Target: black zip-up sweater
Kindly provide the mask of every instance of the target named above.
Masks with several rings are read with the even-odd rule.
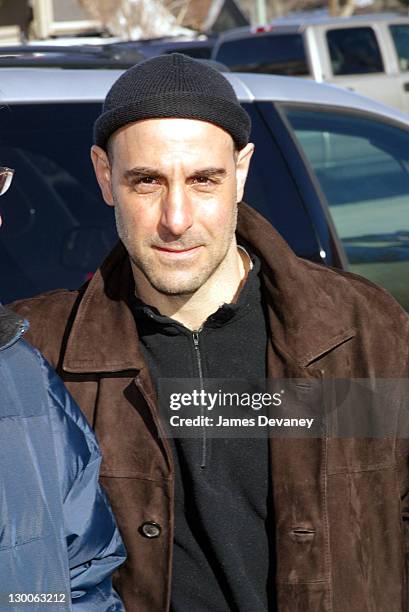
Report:
[[[244,612],[262,612],[274,609],[273,574],[274,548],[269,526],[274,525],[269,478],[268,440],[243,438],[194,439],[179,438],[171,440],[175,466],[175,525],[171,611],[176,612],[225,612],[229,610]],[[134,309],[138,330],[153,380],[157,382],[159,378],[212,378],[261,380],[265,379],[267,333],[261,299],[258,261],[253,259],[253,266],[236,303],[222,306],[206,320],[199,332],[192,332],[176,321],[135,299]]]

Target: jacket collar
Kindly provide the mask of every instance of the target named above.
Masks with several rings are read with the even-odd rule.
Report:
[[[336,270],[298,258],[276,230],[257,211],[242,203],[239,208],[237,235],[249,244],[262,263],[261,269],[271,334],[274,342],[282,354],[303,368],[322,355],[351,338],[357,333],[351,321],[350,309],[345,307],[345,296],[351,294],[348,289],[349,281]]]
[[[237,235],[260,258],[263,288],[273,342],[282,354],[299,366],[306,366],[321,355],[352,337],[355,333],[343,306],[343,289],[348,281],[335,272],[298,258],[264,217],[242,202],[239,207]],[[123,245],[118,244],[91,280],[81,300],[68,340],[62,368],[69,372],[115,372],[132,369],[140,370],[145,364],[139,345],[134,316],[131,310],[129,297],[134,289],[134,282],[129,258]],[[341,287],[336,292],[329,276]]]
[[[123,244],[119,243],[96,272],[89,283],[81,300],[69,336],[62,366],[66,372],[116,372],[143,368],[145,364],[139,345],[135,321],[130,305],[130,297],[134,291],[134,280],[129,258]]]
[[[15,313],[7,309],[0,304],[0,350],[4,350],[19,340],[20,338],[28,328],[28,322],[26,321]]]

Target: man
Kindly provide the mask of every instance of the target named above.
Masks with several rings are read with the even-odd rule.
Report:
[[[112,587],[111,574],[124,560],[125,554],[112,513],[98,484],[99,467],[101,458],[94,436],[84,418],[58,378],[38,352],[30,347],[22,338],[29,325],[25,320],[0,305],[0,545],[0,610],[15,610],[28,606],[31,611],[58,610],[84,612],[94,610],[110,612],[124,610],[123,605]],[[0,166],[0,195],[4,194],[10,185],[14,171]]]
[[[123,74],[109,91],[102,114],[96,121],[92,160],[105,202],[114,207],[121,244],[115,248],[87,286],[75,292],[57,291],[15,304],[17,311],[33,319],[31,339],[56,365],[96,431],[103,453],[102,481],[107,490],[129,554],[116,583],[128,611],[147,612],[225,611],[350,612],[407,610],[405,517],[408,510],[408,444],[404,441],[315,438],[281,439],[209,439],[204,431],[200,439],[167,439],[156,396],[162,379],[305,379],[306,383],[327,378],[408,378],[408,317],[386,293],[365,280],[298,259],[266,220],[241,202],[253,147],[249,142],[250,122],[225,78],[211,68],[177,53],[144,61]],[[47,328],[40,323],[47,316]]]

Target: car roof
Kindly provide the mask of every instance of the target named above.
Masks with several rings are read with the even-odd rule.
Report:
[[[34,44],[0,45],[0,68],[48,68],[52,67],[64,69],[125,69],[147,58],[166,53],[179,52],[189,55],[197,54],[199,59],[209,59],[216,38],[216,36],[195,38],[165,37],[135,41],[103,42],[99,44],[76,44],[66,45]]]
[[[122,70],[68,70],[49,68],[0,68],[0,103],[4,105],[32,103],[102,102],[111,86],[123,72]],[[333,85],[318,83],[311,80],[285,76],[238,73],[223,73],[232,85],[240,102],[264,101],[298,103],[349,108],[378,114],[387,119],[394,120],[409,126],[409,115],[373,100]]]
[[[0,46],[0,68],[36,68],[40,69],[53,67],[64,69],[124,69],[144,59],[144,55],[140,53],[137,46],[123,46],[123,43],[111,43],[99,45],[81,45],[61,46],[39,45],[14,45]]]
[[[228,41],[252,36],[256,37],[265,34],[271,34],[269,35],[300,32],[313,25],[337,26],[358,26],[362,24],[385,22],[404,23],[409,24],[409,18],[407,14],[391,13],[379,13],[355,15],[348,17],[333,17],[326,15],[310,13],[307,17],[305,14],[301,16],[289,16],[276,19],[263,26],[246,26],[229,30],[220,34],[217,44],[217,48]]]
[[[278,25],[284,25],[292,23],[306,27],[309,25],[317,24],[328,25],[343,25],[365,23],[369,22],[400,21],[409,23],[408,15],[401,13],[373,13],[369,14],[354,15],[347,17],[334,17],[326,15],[312,15],[301,19],[296,17],[292,18],[289,16],[288,18],[284,17],[278,20],[271,22],[273,26]]]

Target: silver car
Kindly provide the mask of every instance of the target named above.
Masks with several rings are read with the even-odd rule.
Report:
[[[262,75],[226,74],[252,119],[252,136],[256,150],[244,198],[274,224],[298,255],[323,264],[351,270],[385,287],[409,311],[409,117],[373,101],[335,87],[295,78]],[[117,238],[111,209],[101,200],[89,159],[89,148],[92,142],[92,126],[107,90],[120,74],[117,70],[34,68],[2,68],[0,79],[0,159],[2,164],[15,168],[15,186],[1,200],[1,213],[5,220],[0,236],[1,301],[5,302],[60,286],[76,287],[88,279]]]

